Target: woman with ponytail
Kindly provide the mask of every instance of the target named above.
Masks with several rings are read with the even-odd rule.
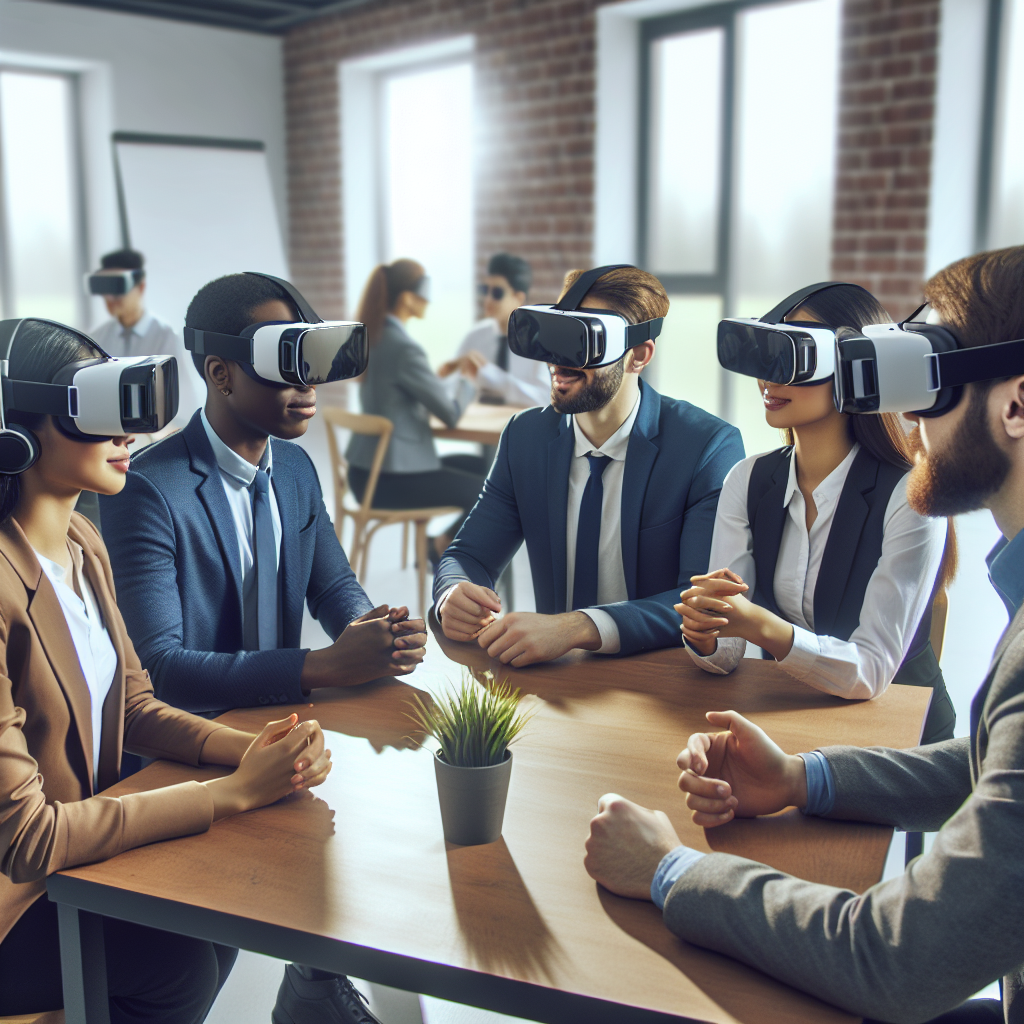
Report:
[[[387,417],[395,426],[372,499],[375,508],[402,509],[449,505],[468,511],[475,504],[487,471],[476,456],[438,457],[430,424],[431,413],[452,428],[477,394],[476,376],[483,359],[473,352],[461,359],[456,372],[443,381],[430,368],[425,351],[404,329],[410,318],[423,318],[429,301],[429,280],[422,265],[412,260],[403,259],[375,268],[366,284],[356,318],[366,325],[372,351],[368,369],[359,381],[362,412]],[[348,445],[349,480],[357,498],[362,501],[376,449],[376,437],[355,434]],[[461,520],[445,534],[429,539],[430,560],[435,561],[456,533]]]
[[[955,570],[956,552],[952,521],[926,519],[909,507],[906,491],[913,446],[896,414],[845,416],[834,407],[832,382],[785,386],[758,381],[768,423],[781,429],[786,446],[766,455],[752,456],[735,465],[723,483],[712,542],[709,575],[692,578],[693,586],[681,594],[682,633],[692,660],[711,673],[729,673],[739,665],[749,640],[798,679],[818,689],[849,699],[867,699],[882,693],[891,682],[931,687],[933,694],[922,742],[928,743],[952,737],[956,718],[929,638],[932,596],[949,582]],[[839,284],[811,295],[786,320],[858,328],[892,320],[886,310],[863,288]]]

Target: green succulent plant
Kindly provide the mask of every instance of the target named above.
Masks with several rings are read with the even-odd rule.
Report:
[[[434,737],[440,746],[440,758],[454,767],[487,767],[499,764],[504,760],[508,746],[519,734],[531,716],[519,712],[520,690],[512,690],[508,679],[497,682],[491,670],[475,675],[464,669],[461,685],[437,696],[428,705],[416,694],[409,703],[413,711],[407,715],[426,735]]]

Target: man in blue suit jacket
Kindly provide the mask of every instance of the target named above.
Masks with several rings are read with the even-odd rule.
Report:
[[[692,576],[706,572],[719,492],[727,471],[745,455],[737,429],[687,402],[662,396],[638,377],[654,354],[655,341],[645,341],[608,367],[581,369],[549,365],[552,376],[551,406],[522,411],[507,425],[481,497],[438,565],[433,595],[445,636],[457,640],[477,639],[490,656],[517,667],[556,658],[574,648],[621,654],[681,645],[679,619],[672,607]],[[628,266],[607,272],[593,285],[578,308],[615,311],[634,324],[666,315],[669,301],[659,281],[645,272]],[[603,489],[595,603],[582,606],[570,593],[582,578],[575,563],[588,479],[599,464]],[[537,613],[511,613],[496,619],[502,607],[492,587],[524,539],[530,556]],[[566,291],[580,273],[571,272],[566,279]]]

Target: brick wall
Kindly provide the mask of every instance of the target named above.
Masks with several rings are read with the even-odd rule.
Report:
[[[310,22],[290,32],[285,43],[292,269],[296,281],[325,315],[342,315],[343,277],[337,63],[346,58],[464,33],[475,34],[479,170],[476,197],[476,240],[478,260],[504,248],[523,255],[534,265],[539,302],[553,296],[567,267],[588,265],[592,248],[595,55],[595,9],[602,0],[379,0],[351,12]],[[845,0],[833,273],[871,287],[895,314],[907,312],[919,293],[924,269],[939,0]]]

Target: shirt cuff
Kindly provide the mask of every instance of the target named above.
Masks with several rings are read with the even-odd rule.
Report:
[[[671,888],[680,877],[706,855],[681,844],[664,856],[659,864],[651,884],[651,899],[659,909],[663,909]]]
[[[802,627],[793,625],[793,642],[790,653],[778,662],[793,674],[814,673],[817,659],[822,655],[818,637],[812,632]]]
[[[831,812],[835,801],[835,787],[834,776],[827,760],[820,751],[799,754],[805,765],[807,792],[807,803],[801,810],[804,815],[823,816]]]
[[[692,648],[684,637],[684,645],[694,663],[703,669],[714,674],[727,674],[732,672],[743,658],[747,642],[741,638],[727,637],[718,639],[716,649],[712,654],[704,656]]]
[[[618,627],[613,617],[607,612],[599,608],[579,609],[594,622],[600,634],[601,644],[596,653],[613,654],[618,653],[621,645]]]

